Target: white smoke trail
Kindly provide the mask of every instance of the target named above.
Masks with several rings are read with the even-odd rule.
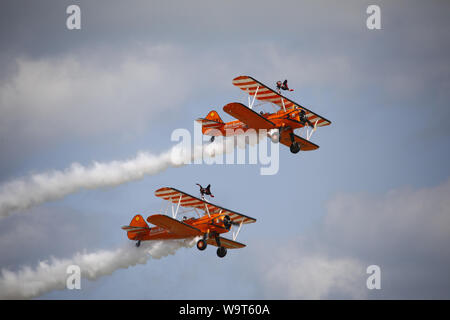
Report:
[[[101,187],[114,186],[130,181],[140,179],[146,174],[155,174],[164,170],[170,165],[170,154],[166,153],[156,156],[146,153],[139,153],[135,158],[125,161],[115,161],[108,163],[100,163],[96,162],[90,167],[85,167],[77,163],[72,164],[70,167],[62,171],[52,171],[38,174],[34,174],[27,178],[16,179],[3,185],[0,190],[0,217],[7,217],[12,211],[26,209],[44,202],[55,200],[79,191],[84,188],[89,189],[93,189]]]
[[[96,280],[103,276],[109,275],[119,269],[123,269],[140,264],[145,264],[150,258],[159,259],[166,256],[175,254],[178,249],[183,247],[190,248],[196,243],[196,237],[191,239],[179,240],[149,241],[142,242],[141,247],[137,248],[133,245],[121,247],[110,251],[103,250],[92,253],[77,253],[70,259],[61,259],[51,258],[50,262],[46,261],[40,262],[35,269],[27,266],[23,267],[18,271],[14,272],[4,269],[1,270],[0,279],[0,299],[30,299],[55,290],[61,290],[66,289],[66,282],[69,275],[67,271],[68,266],[73,265],[79,266],[81,271],[81,277],[91,280]]]
[[[176,145],[166,152],[156,155],[145,152],[138,153],[136,157],[125,161],[114,161],[107,163],[94,162],[89,168],[76,163],[61,172],[56,170],[42,173],[34,174],[27,178],[20,178],[6,183],[0,186],[0,218],[8,216],[14,211],[26,209],[50,201],[56,200],[85,189],[94,189],[104,187],[111,187],[141,179],[148,175],[154,175],[163,171],[170,167],[179,167],[202,157],[214,157],[231,151],[235,148],[233,138],[220,140],[204,146],[194,146],[193,150],[180,144]]]

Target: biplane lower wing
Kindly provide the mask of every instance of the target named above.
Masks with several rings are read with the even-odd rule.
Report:
[[[246,245],[226,238],[220,237],[219,236],[220,245],[228,249],[237,249],[245,247]],[[209,238],[207,241],[207,243],[214,246],[218,246],[215,238]]]
[[[247,125],[251,128],[258,129],[267,129],[267,130],[275,128],[275,124],[271,121],[265,118],[256,112],[251,109],[240,103],[230,103],[222,107],[224,111]]]
[[[157,226],[162,227],[177,235],[181,237],[191,237],[197,236],[203,234],[200,230],[194,227],[177,220],[169,217],[165,215],[157,214],[148,217],[147,222],[151,223]]]
[[[319,146],[297,135],[293,134],[294,138],[295,141],[300,144],[300,146],[302,151],[309,151],[314,150],[319,148]],[[280,136],[280,143],[281,143],[289,147],[290,147],[292,143],[290,133],[287,131],[282,131],[281,135]]]

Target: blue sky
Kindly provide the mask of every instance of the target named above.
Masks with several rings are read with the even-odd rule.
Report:
[[[259,219],[240,232],[239,241],[247,244],[246,249],[229,252],[225,259],[218,259],[214,250],[180,249],[175,255],[118,271],[94,281],[82,280],[82,291],[54,291],[38,297],[45,299],[99,298],[138,299],[190,299],[219,298],[229,299],[364,298],[449,298],[450,288],[448,279],[450,215],[447,197],[449,189],[449,128],[445,120],[449,115],[449,4],[442,1],[421,2],[407,1],[348,1],[341,3],[324,1],[230,2],[192,1],[185,4],[169,1],[76,1],[82,12],[82,30],[70,31],[65,28],[65,9],[73,1],[42,1],[24,6],[20,1],[8,1],[2,4],[0,65],[4,71],[0,77],[0,151],[0,184],[48,170],[63,170],[75,161],[88,167],[93,161],[104,162],[133,158],[140,150],[157,154],[171,148],[170,134],[177,128],[193,129],[193,120],[215,108],[226,122],[233,119],[221,110],[229,102],[247,100],[241,91],[230,83],[237,75],[249,75],[269,85],[286,78],[295,90],[289,97],[333,122],[331,126],[319,129],[311,140],[320,146],[319,150],[292,155],[287,148],[280,147],[280,171],[274,176],[260,176],[258,165],[187,165],[115,187],[83,191],[11,215],[0,220],[0,267],[12,270],[52,257],[68,258],[77,252],[114,248],[128,241],[120,226],[127,224],[135,213],[152,214],[160,209],[162,202],[152,194],[160,186],[172,186],[196,195],[195,183],[212,184],[215,203]],[[370,291],[365,287],[367,265],[379,264],[382,271],[382,290]],[[381,7],[382,30],[366,29],[367,5],[376,4]],[[210,292],[211,277],[222,290]],[[33,232],[20,231],[31,224]]]

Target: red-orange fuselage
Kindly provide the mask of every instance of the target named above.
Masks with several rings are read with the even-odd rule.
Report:
[[[224,219],[225,215],[217,213],[218,214],[205,215],[201,217],[197,218],[189,218],[182,221],[182,222],[195,228],[200,230],[199,235],[204,234],[216,235],[217,234],[227,233],[229,230],[224,223]],[[128,238],[131,240],[140,240],[144,241],[149,240],[155,240],[178,239],[186,238],[186,235],[179,233],[172,233],[167,229],[160,226],[156,226],[148,229],[144,232],[140,231],[131,231],[127,232]],[[133,222],[137,216],[133,220],[130,225],[138,225]]]

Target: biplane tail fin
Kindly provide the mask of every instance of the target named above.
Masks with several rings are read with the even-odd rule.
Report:
[[[209,130],[210,131],[209,135],[214,135],[212,136],[219,135],[214,131],[218,130],[221,131],[225,124],[218,114],[215,110],[211,110],[205,118],[200,118],[196,121],[202,124],[202,133],[207,135]],[[214,130],[211,129],[216,129]]]
[[[224,123],[217,112],[214,110],[213,110],[209,112],[205,119],[214,121],[220,123]]]
[[[128,226],[122,226],[123,230],[127,231],[128,238],[131,240],[135,240],[139,238],[139,236],[143,234],[148,232],[150,229],[144,218],[141,215],[137,214],[139,215],[135,215]]]

